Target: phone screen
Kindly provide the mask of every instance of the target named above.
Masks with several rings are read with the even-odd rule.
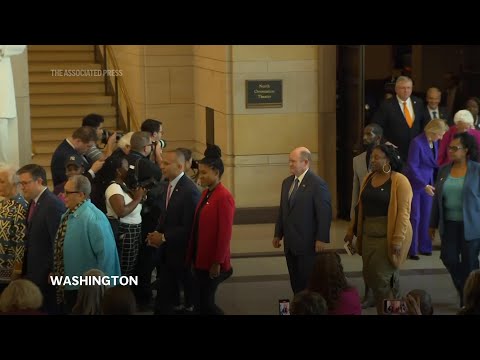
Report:
[[[280,299],[279,302],[279,315],[290,315],[290,301],[287,299]]]
[[[407,306],[405,301],[400,299],[385,299],[384,302],[384,314],[403,314],[407,313]]]

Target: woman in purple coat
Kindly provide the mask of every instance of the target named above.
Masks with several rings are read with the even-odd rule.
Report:
[[[415,260],[419,260],[418,253],[429,256],[432,252],[432,241],[429,235],[429,227],[433,190],[432,186],[435,182],[435,174],[438,167],[437,163],[438,153],[438,142],[443,136],[448,129],[448,127],[444,121],[439,119],[433,119],[424,127],[424,132],[413,139],[410,145],[407,163],[404,173],[411,183],[413,194],[410,219],[413,231],[412,243],[409,252],[409,258]]]

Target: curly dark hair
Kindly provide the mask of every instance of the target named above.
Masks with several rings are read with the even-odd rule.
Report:
[[[329,311],[334,310],[342,292],[349,287],[344,272],[340,257],[336,252],[319,252],[316,257],[312,273],[309,280],[308,290],[319,293],[326,300]]]
[[[216,145],[211,144],[207,144],[207,147],[204,153],[204,158],[198,162],[207,166],[214,170],[217,170],[219,173],[219,177],[223,176],[224,170],[224,165],[221,159],[221,155],[222,155],[220,147]]]
[[[455,134],[453,138],[456,139],[460,139],[461,144],[467,149],[467,158],[472,161],[479,162],[478,153],[478,146],[476,140],[473,136],[466,132],[462,133],[459,133]]]
[[[393,146],[385,144],[380,144],[374,147],[374,149],[377,149],[383,152],[386,156],[388,160],[391,167],[391,170],[397,172],[401,172],[403,165],[402,161],[398,152]]]

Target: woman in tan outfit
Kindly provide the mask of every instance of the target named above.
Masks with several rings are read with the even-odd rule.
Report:
[[[412,229],[410,221],[410,213],[412,197],[412,188],[407,178],[398,172],[401,168],[401,161],[395,149],[391,146],[383,144],[375,147],[371,154],[370,163],[372,171],[363,181],[359,198],[356,226],[353,220],[345,240],[351,242],[354,234],[357,234],[356,248],[363,260],[363,271],[366,282],[373,291],[375,297],[378,314],[383,313],[383,299],[399,298],[399,267],[406,259],[412,240]]]

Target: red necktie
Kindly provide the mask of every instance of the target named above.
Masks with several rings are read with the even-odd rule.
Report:
[[[166,203],[166,207],[168,207],[169,202],[171,195],[172,187],[171,182],[168,186],[167,194]]]
[[[32,201],[32,202],[29,209],[28,218],[28,222],[30,222],[33,215],[35,211],[36,206],[36,202],[34,201]]]

